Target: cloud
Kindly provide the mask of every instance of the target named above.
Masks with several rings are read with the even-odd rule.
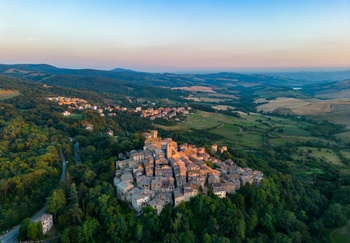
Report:
[[[39,40],[39,38],[33,37],[27,37],[26,40],[29,41],[35,41]]]

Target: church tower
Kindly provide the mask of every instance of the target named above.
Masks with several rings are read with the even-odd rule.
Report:
[[[172,147],[171,143],[167,143],[166,154],[166,158],[169,159],[172,157]]]

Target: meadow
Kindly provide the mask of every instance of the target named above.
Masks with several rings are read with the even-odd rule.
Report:
[[[329,236],[332,243],[348,243],[350,238],[350,220],[349,220],[347,225],[336,229],[330,232]]]
[[[16,90],[8,90],[0,89],[0,100],[3,100],[15,97],[16,96],[20,95],[20,93]]]
[[[260,148],[264,146],[268,143],[273,146],[279,146],[288,143],[295,143],[301,141],[305,142],[314,140],[319,141],[326,142],[326,139],[312,137],[306,128],[312,124],[301,120],[282,117],[271,116],[258,113],[242,114],[240,118],[230,116],[220,113],[212,113],[198,110],[189,116],[186,122],[177,124],[173,126],[166,126],[156,125],[160,128],[167,130],[184,130],[188,131],[205,129],[214,134],[220,135],[224,138],[215,142],[221,145],[229,143],[234,145],[239,148]]]
[[[293,155],[294,159],[301,159],[305,160],[309,158],[313,158],[321,162],[326,161],[335,165],[339,165],[344,166],[344,165],[339,157],[335,151],[331,149],[327,148],[316,148],[310,147],[302,146],[297,148],[297,152]]]

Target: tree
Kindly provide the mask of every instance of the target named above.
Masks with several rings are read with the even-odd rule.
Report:
[[[347,220],[346,213],[342,206],[338,203],[334,203],[336,204],[331,204],[322,216],[323,222],[326,227],[328,227],[341,226],[345,224]]]
[[[90,145],[86,147],[86,153],[90,155],[92,155],[96,150],[96,148],[94,146]]]
[[[71,187],[69,193],[69,205],[72,205],[78,203],[78,193],[76,189],[76,185],[73,183],[72,182]]]
[[[71,219],[71,222],[74,224],[72,225],[76,225],[80,223],[82,219],[83,213],[78,204],[79,203],[73,203],[75,204],[71,205],[69,210],[68,213]]]
[[[137,224],[135,230],[135,236],[137,241],[141,241],[143,233],[143,225],[141,224]]]
[[[27,235],[27,228],[30,222],[30,218],[26,218],[22,221],[21,225],[17,239],[21,241],[22,240],[24,240]]]
[[[88,220],[83,223],[81,231],[82,236],[80,240],[83,242],[95,242],[97,237],[96,236],[97,230],[99,226],[99,221],[98,223],[97,219],[93,218]]]
[[[212,243],[212,240],[209,234],[207,233],[205,233],[203,237],[203,243]]]
[[[35,240],[39,237],[38,236],[39,231],[38,233],[39,228],[38,223],[34,222],[30,222],[28,225],[27,230],[27,238],[31,240]]]
[[[66,198],[63,190],[61,189],[57,189],[56,191],[55,189],[51,196],[47,198],[47,210],[48,212],[53,214],[54,215],[54,219],[56,220],[56,216],[59,211],[66,205]]]

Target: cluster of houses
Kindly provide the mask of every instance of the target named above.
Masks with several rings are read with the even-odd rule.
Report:
[[[227,193],[235,193],[239,188],[247,183],[255,183],[259,184],[263,178],[263,173],[260,171],[254,171],[250,168],[242,168],[238,166],[231,160],[222,161],[208,154],[202,146],[198,148],[194,145],[185,144],[179,145],[170,138],[161,139],[158,135],[158,131],[154,130],[149,133],[143,133],[146,138],[143,150],[130,152],[130,158],[125,160],[116,161],[116,171],[114,179],[114,185],[116,189],[117,196],[122,200],[129,202],[136,212],[142,212],[142,207],[149,205],[156,209],[159,214],[168,203],[178,206],[181,202],[189,200],[200,193],[207,194],[210,187],[214,194],[222,198],[226,197]],[[216,145],[211,145],[211,153],[222,152],[227,150],[226,145],[220,148]],[[214,169],[207,165],[209,162],[216,167]]]
[[[167,107],[165,108],[161,107],[157,109],[151,108],[149,108],[144,110],[143,111],[141,107],[138,107],[136,108],[137,112],[141,112],[141,117],[149,117],[151,121],[152,120],[159,118],[167,119],[167,120],[177,116],[178,114],[189,115],[189,110],[190,112],[191,108],[190,106],[187,110],[183,107],[176,108],[174,107]],[[175,120],[179,121],[179,118],[175,118]]]
[[[89,104],[86,100],[78,98],[73,98],[58,96],[60,97],[50,97],[46,99],[56,102],[60,105],[68,105],[68,110],[63,112],[63,116],[70,116],[71,114],[69,110],[84,110],[89,109],[97,111],[102,118],[106,115],[109,117],[117,116],[116,115],[115,111],[126,111],[130,112],[139,113],[141,117],[148,118],[148,116],[150,120],[154,120],[158,118],[169,119],[174,118],[178,121],[180,119],[175,117],[179,114],[189,115],[190,107],[187,110],[183,107],[176,108],[174,107],[167,107],[165,108],[161,107],[157,109],[153,108],[148,108],[144,109],[140,106],[136,107],[135,109],[131,109],[126,107],[114,106],[101,106],[93,105]]]

